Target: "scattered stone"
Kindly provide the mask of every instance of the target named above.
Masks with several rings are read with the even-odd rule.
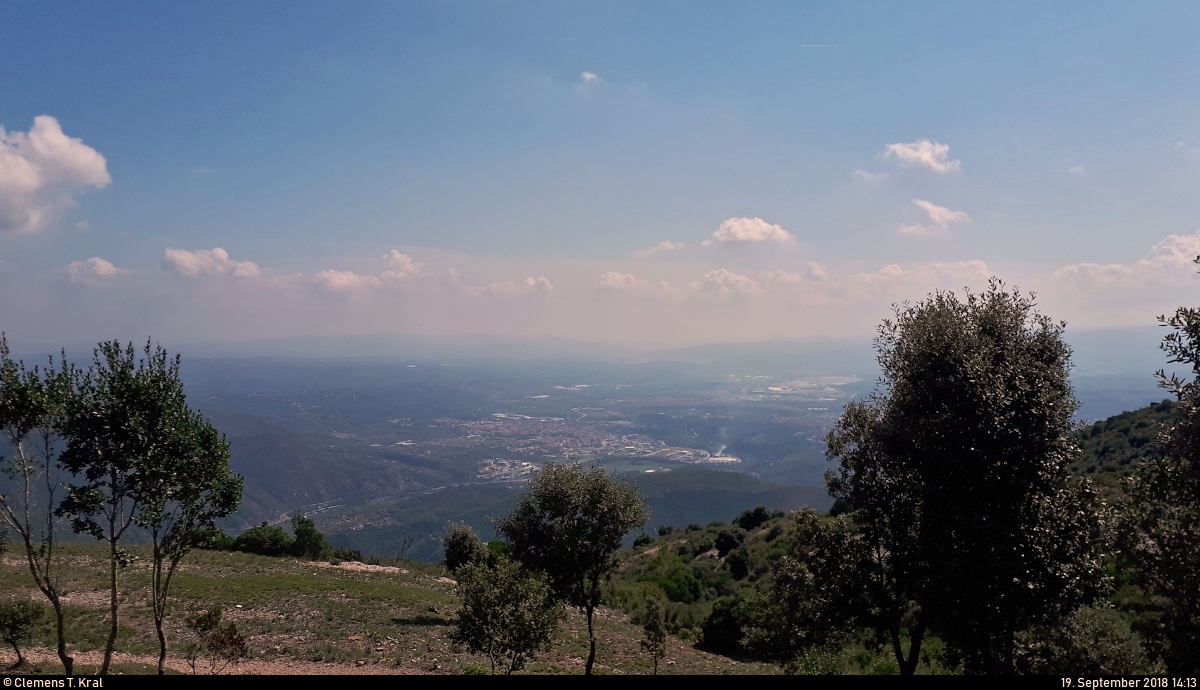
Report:
[[[352,641],[361,641],[364,639],[363,636],[359,635],[352,635],[347,638],[347,640]]]

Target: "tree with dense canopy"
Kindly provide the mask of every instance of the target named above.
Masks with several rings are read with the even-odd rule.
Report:
[[[1163,603],[1163,615],[1159,631],[1164,640],[1165,661],[1171,674],[1192,675],[1200,674],[1200,309],[1180,307],[1171,317],[1161,316],[1159,322],[1173,330],[1165,336],[1161,346],[1172,364],[1184,364],[1191,368],[1191,380],[1185,380],[1161,370],[1157,374],[1161,385],[1172,392],[1179,401],[1178,420],[1163,437],[1164,456],[1147,460],[1126,486],[1130,499],[1126,506],[1125,552],[1136,568],[1143,586]]]
[[[1014,672],[1015,633],[1034,624],[1061,618],[1094,599],[1105,585],[1100,562],[1108,522],[1099,500],[1086,481],[1068,480],[1067,468],[1077,451],[1071,435],[1076,404],[1068,378],[1070,351],[1062,336],[1064,326],[1037,312],[1033,299],[994,280],[983,294],[940,292],[915,305],[902,305],[880,326],[875,344],[882,373],[878,389],[867,399],[850,403],[827,438],[829,458],[839,460],[839,470],[826,474],[831,494],[845,506],[867,546],[861,572],[868,574],[873,624],[890,643],[903,674],[914,673],[925,634],[934,629],[967,672]]]
[[[512,556],[528,568],[545,573],[554,592],[572,605],[583,610],[586,616],[589,636],[589,653],[585,666],[585,675],[591,675],[597,648],[592,614],[601,601],[603,583],[616,567],[615,555],[627,534],[649,520],[644,499],[637,488],[596,466],[586,470],[576,464],[546,463],[533,477],[527,492],[510,515],[497,521],[497,531],[507,542]]]

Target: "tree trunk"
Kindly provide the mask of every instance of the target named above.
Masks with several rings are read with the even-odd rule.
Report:
[[[158,675],[165,675],[165,661],[167,653],[166,643],[163,628],[162,616],[156,616],[155,625],[160,647],[158,662]]]
[[[596,649],[596,644],[593,623],[593,618],[594,606],[590,604],[586,606],[586,612],[589,640],[589,655],[586,662],[585,669],[585,676],[591,676],[592,670],[594,664]]]
[[[110,607],[111,625],[106,644],[103,662],[98,675],[106,675],[111,665],[112,656],[118,634],[118,600],[117,577],[118,564],[117,551],[117,543],[115,539],[110,539]]]
[[[907,660],[901,663],[901,674],[907,676],[914,675],[920,656],[920,648],[922,644],[925,627],[924,623],[920,623],[912,630],[910,630],[910,647]]]
[[[64,617],[61,604],[56,595],[52,600],[52,604],[55,612],[56,620],[57,648],[57,652],[64,669],[64,675],[69,676],[73,675],[73,657],[68,655],[65,640],[65,626]]]
[[[10,641],[10,643],[17,655],[17,660],[15,664],[7,668],[6,670],[10,670],[19,668],[23,666],[25,661],[24,657],[16,642]]]

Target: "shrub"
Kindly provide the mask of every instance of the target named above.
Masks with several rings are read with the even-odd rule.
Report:
[[[741,545],[746,535],[740,531],[722,530],[715,538],[714,545],[718,552],[718,556],[722,558],[731,551]]]
[[[763,506],[759,506],[742,512],[735,521],[738,526],[745,530],[750,531],[758,527],[770,519],[771,516],[768,510]]]
[[[235,539],[232,546],[233,550],[274,557],[281,556],[289,552],[292,547],[293,539],[279,526],[270,526],[265,521],[259,526],[248,529]]]
[[[654,539],[648,534],[642,533],[635,539],[634,543],[634,547],[639,547],[646,546],[652,543]]]
[[[317,529],[313,520],[299,513],[294,513],[291,518],[294,535],[287,552],[297,557],[312,560],[322,559],[330,553],[330,547],[324,535]]]
[[[702,625],[701,642],[706,649],[718,653],[729,655],[742,655],[745,650],[744,643],[746,636],[746,629],[752,623],[753,615],[752,608],[744,599],[731,597],[716,601],[709,616]]]
[[[32,637],[45,616],[45,608],[42,604],[26,600],[0,601],[0,639],[12,646],[17,655],[17,660],[11,668],[17,668],[24,665],[25,659],[19,645]]]
[[[453,574],[466,564],[484,564],[488,562],[491,551],[488,545],[482,542],[472,529],[463,522],[448,524],[442,538],[446,566]]]

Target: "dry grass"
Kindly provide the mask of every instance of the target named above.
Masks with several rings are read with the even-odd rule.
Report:
[[[181,652],[192,641],[183,621],[189,612],[220,604],[226,621],[235,623],[248,641],[251,657],[226,671],[241,674],[453,674],[479,670],[487,659],[466,653],[449,641],[452,617],[457,608],[453,582],[442,566],[411,561],[400,567],[344,563],[339,566],[237,553],[197,552],[187,558],[172,584],[173,602],[166,625],[171,669],[190,674]],[[98,664],[107,630],[108,591],[104,553],[93,545],[69,545],[64,548],[63,580],[67,590],[68,643],[79,665]],[[157,646],[149,604],[149,572],[144,558],[123,572],[119,587],[123,598],[118,660],[126,673],[155,671]],[[595,673],[605,674],[650,673],[653,664],[640,649],[641,629],[620,612],[601,608],[597,613],[598,652]],[[587,651],[586,623],[579,613],[571,612],[548,652],[538,655],[525,673],[581,673]],[[775,666],[745,663],[701,651],[680,640],[671,640],[667,658],[658,671],[664,674],[776,673]],[[39,599],[23,560],[9,554],[0,565],[0,590],[11,596]],[[53,635],[48,628],[39,635],[28,655],[40,672],[62,671],[52,650]],[[0,655],[0,665],[15,661]]]

